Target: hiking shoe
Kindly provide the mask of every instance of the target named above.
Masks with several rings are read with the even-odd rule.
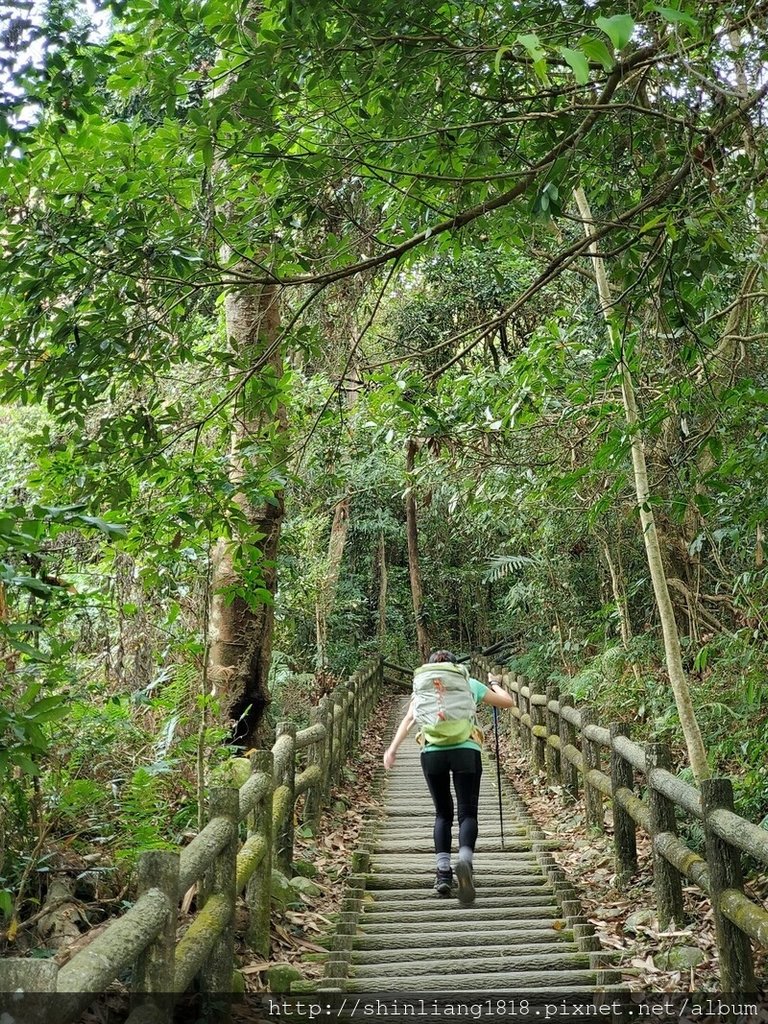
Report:
[[[437,869],[434,887],[434,891],[441,896],[447,896],[451,893],[453,882],[453,873],[450,867],[447,869]]]
[[[473,879],[473,869],[470,862],[463,860],[458,860],[455,866],[455,871],[458,884],[458,899],[460,903],[467,905],[472,904],[475,899],[475,891]]]

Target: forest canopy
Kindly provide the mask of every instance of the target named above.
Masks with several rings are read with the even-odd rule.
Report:
[[[5,5],[0,45],[0,416],[0,660],[0,761],[5,840],[0,836],[0,912],[12,912],[11,891],[44,834],[68,835],[87,807],[78,842],[102,841],[124,857],[170,840],[190,822],[196,789],[231,744],[250,745],[282,716],[305,720],[311,697],[375,652],[412,666],[436,644],[468,651],[505,641],[500,654],[519,671],[676,743],[682,774],[738,770],[741,811],[758,821],[768,813],[765,747],[768,572],[764,553],[768,473],[766,267],[766,12],[764,2],[490,3],[121,0],[110,4],[28,0]]]

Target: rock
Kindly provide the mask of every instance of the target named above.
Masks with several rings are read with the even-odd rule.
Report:
[[[293,867],[297,874],[311,879],[317,875],[317,869],[315,865],[308,861],[304,860],[297,860],[293,863]]]
[[[642,909],[628,915],[623,926],[623,930],[631,934],[636,934],[642,927],[652,927],[656,920],[656,916],[654,911],[650,909]]]
[[[231,992],[238,995],[242,995],[246,992],[244,975],[240,971],[236,970],[232,973]]]
[[[671,949],[657,954],[653,958],[654,966],[660,970],[673,970],[686,971],[701,965],[706,959],[706,954],[697,946],[675,946]]]
[[[272,902],[284,908],[295,899],[295,891],[291,885],[287,877],[273,868],[271,878],[271,896]]]
[[[291,965],[277,965],[267,969],[266,976],[269,991],[273,993],[287,993],[290,991],[291,983],[302,980],[302,975],[300,971]]]
[[[322,890],[312,881],[308,878],[298,875],[290,880],[290,884],[292,888],[306,896],[317,896],[321,894]]]

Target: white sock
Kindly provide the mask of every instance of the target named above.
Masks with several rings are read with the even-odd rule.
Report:
[[[438,870],[444,870],[442,871],[450,870],[451,865],[450,862],[450,853],[438,853],[436,856],[436,865]]]
[[[462,846],[459,850],[458,859],[467,862],[471,865],[473,861],[473,849],[467,846]]]

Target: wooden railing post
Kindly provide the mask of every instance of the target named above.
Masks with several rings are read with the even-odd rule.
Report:
[[[7,995],[0,1002],[3,1011],[0,1020],[12,1022],[19,1021],[23,1024],[35,1024],[39,1021],[58,1021],[63,1008],[65,1014],[68,1010],[77,1011],[78,1007],[69,994],[56,995],[59,966],[53,960],[32,958],[9,957],[0,959],[0,993]]]
[[[295,746],[296,726],[293,722],[284,721],[277,724],[276,740],[283,736],[290,737],[290,753],[276,767],[275,790],[283,790],[274,809],[279,818],[273,822],[273,859],[278,870],[290,878],[293,855],[295,787]]]
[[[510,740],[520,747],[522,746],[521,731],[521,726],[518,718],[514,713],[515,708],[521,714],[521,708],[518,678],[512,673],[507,673],[502,679],[506,689],[510,692],[513,702],[513,709],[511,707],[508,715]]]
[[[200,973],[201,986],[205,992],[216,994],[232,993],[233,987],[234,953],[234,921],[237,891],[236,882],[237,868],[239,808],[239,794],[237,789],[232,787],[217,787],[211,789],[208,804],[208,821],[222,816],[232,823],[232,834],[230,840],[219,853],[206,877],[207,900],[223,898],[230,912],[229,925],[216,938],[205,965]],[[226,1007],[220,1009],[226,1013]]]
[[[273,826],[274,759],[271,750],[256,750],[251,756],[251,768],[253,773],[263,773],[269,781],[268,789],[263,799],[256,806],[250,820],[249,835],[254,834],[261,836],[265,843],[263,859],[246,885],[245,899],[248,910],[248,921],[246,939],[248,947],[265,959],[269,958],[272,866]]]
[[[347,712],[349,719],[347,737],[348,750],[347,757],[354,747],[357,738],[359,694],[360,690],[359,681],[359,673],[355,672],[349,678],[346,684],[350,695],[349,707]]]
[[[600,752],[598,744],[588,738],[587,733],[588,726],[597,724],[597,713],[594,707],[590,706],[580,708],[581,718],[581,743],[584,771],[584,796],[586,821],[588,826],[604,832],[604,816],[601,792],[588,781],[588,772],[592,769],[600,770]]]
[[[547,707],[545,709],[545,719],[548,735],[559,737],[559,726],[557,714],[549,709],[548,703],[559,700],[559,689],[557,684],[551,683],[546,688]],[[560,783],[562,778],[561,773],[561,759],[559,750],[547,743],[546,757],[547,761],[547,776],[550,783]]]
[[[343,741],[343,734],[345,699],[345,693],[341,684],[334,689],[332,697],[333,701],[332,715],[333,725],[333,779],[339,779],[344,760]]]
[[[613,749],[614,737],[619,736],[629,737],[630,733],[629,725],[615,723],[610,726],[611,752],[611,778],[616,885],[620,890],[626,887],[637,870],[637,857],[636,826],[634,820],[621,805],[616,797],[617,790],[624,788],[634,790],[633,767]]]
[[[354,731],[355,727],[354,718],[354,699],[355,685],[351,678],[343,686],[344,701],[343,706],[344,723],[343,721],[342,768],[347,763],[354,745]]]
[[[534,771],[538,774],[544,773],[546,766],[546,737],[536,735],[534,730],[538,727],[545,728],[545,708],[540,702],[544,695],[543,686],[539,681],[530,683],[530,692],[531,696],[530,703],[532,754],[532,763]]]
[[[137,897],[153,888],[160,889],[168,900],[168,913],[165,925],[155,941],[138,957],[133,969],[131,1009],[149,1004],[153,1006],[153,1019],[157,1021],[169,1021],[173,1018],[172,993],[174,989],[175,954],[178,908],[179,854],[173,851],[154,850],[145,852],[139,857]]]
[[[326,772],[323,781],[323,801],[327,800],[330,790],[334,769],[334,706],[333,696],[329,693],[322,698],[320,705],[323,710],[323,719],[326,729],[326,735],[324,743],[324,760],[326,767]]]
[[[562,695],[560,699],[560,707],[561,711],[559,723],[559,730],[561,745],[561,768],[563,784],[563,796],[577,801],[579,793],[579,783],[578,772],[574,765],[567,759],[564,753],[564,748],[568,745],[575,746],[575,726],[564,718],[562,712],[565,707],[572,707],[572,699],[567,695]]]
[[[522,716],[527,715],[530,721],[530,709],[531,707],[529,698],[523,695],[523,688],[528,688],[528,684],[526,680],[523,676],[518,676],[517,679],[519,686],[519,699],[521,714],[521,729],[520,744],[521,750],[526,753],[530,753],[532,748],[530,725],[523,722]]]
[[[656,837],[662,833],[677,834],[677,828],[674,803],[653,787],[652,774],[654,769],[671,769],[671,753],[667,744],[652,742],[645,746],[647,789],[653,851],[653,862],[654,884],[659,925],[662,930],[666,930],[672,921],[682,926],[684,918],[681,874],[656,849]]]
[[[327,776],[328,768],[326,761],[326,747],[324,739],[310,745],[307,757],[307,765],[317,765],[320,773],[319,781],[310,787],[307,793],[304,808],[304,816],[307,822],[315,830],[320,820],[324,798],[324,782]],[[310,725],[320,724],[327,728],[325,708],[321,704],[311,708],[309,717]]]
[[[723,809],[733,812],[733,793],[730,779],[716,778],[701,782],[701,797],[706,843],[706,858],[710,874],[711,895],[714,912],[715,933],[720,965],[720,988],[722,992],[735,993],[750,993],[756,991],[753,959],[750,938],[723,915],[720,905],[723,894],[730,889],[743,894],[743,879],[740,852],[716,834],[707,821],[714,810]]]

